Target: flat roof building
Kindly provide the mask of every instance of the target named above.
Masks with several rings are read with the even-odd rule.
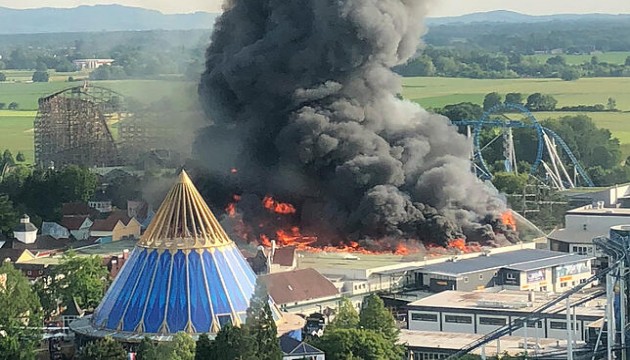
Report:
[[[591,276],[591,269],[590,262],[594,257],[552,251],[532,249],[524,249],[510,252],[491,254],[474,258],[461,260],[454,258],[452,261],[423,267],[417,271],[421,287],[434,292],[449,290],[474,291],[492,287],[499,287],[512,290],[531,290],[545,292],[562,292],[578,284]]]
[[[462,333],[471,334],[487,334],[508,324],[515,323],[530,315],[540,307],[558,296],[531,292],[503,290],[499,292],[477,292],[445,291],[408,304],[407,325],[408,330],[420,331]],[[536,321],[529,321],[527,326],[528,336],[535,338],[568,339],[565,303],[563,302],[544,311]],[[588,330],[590,324],[604,317],[605,313],[604,305],[606,299],[594,299],[577,306],[571,306],[576,311],[571,320],[572,338],[581,341],[587,341],[591,335]],[[593,294],[595,290],[573,295],[570,303],[577,305]],[[522,327],[508,335],[514,336],[524,336],[526,330]]]

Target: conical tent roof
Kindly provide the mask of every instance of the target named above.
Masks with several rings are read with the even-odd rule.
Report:
[[[183,331],[189,333],[216,333],[222,325],[230,322],[237,326],[245,322],[245,314],[255,287],[256,276],[234,243],[227,235],[185,172],[182,172],[176,184],[169,192],[145,233],[137,244],[92,317],[90,327],[99,332],[129,333],[134,336],[141,335],[169,335]],[[281,316],[276,306],[271,306],[278,320]]]

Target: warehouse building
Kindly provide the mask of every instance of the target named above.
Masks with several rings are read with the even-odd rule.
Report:
[[[512,290],[530,290],[544,292],[563,292],[591,277],[591,261],[594,257],[545,250],[529,249],[524,249],[510,252],[493,254],[462,260],[455,258],[448,262],[430,265],[419,269],[417,278],[421,282],[420,286],[433,292],[438,292],[448,290],[471,291],[494,287]]]
[[[537,294],[533,292],[513,291],[506,290],[498,292],[474,292],[448,291],[442,292],[408,304],[408,330],[474,334],[487,334],[505,325],[517,322],[529,315],[541,306],[552,300],[554,296],[547,294]],[[581,304],[582,300],[588,298],[592,293],[587,292],[583,294],[577,294],[571,297],[571,304],[579,305],[571,308],[576,310],[571,316],[572,339],[580,341],[588,341],[590,324],[603,318],[605,314],[604,306],[605,300],[597,299]],[[544,311],[539,320],[528,322],[527,331],[530,338],[543,338],[568,339],[568,328],[564,302]],[[525,328],[521,328],[508,335],[513,336],[525,336]]]

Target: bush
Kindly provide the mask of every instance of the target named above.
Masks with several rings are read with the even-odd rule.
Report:
[[[49,75],[47,71],[43,71],[39,70],[33,73],[32,80],[34,82],[48,82],[49,80]]]
[[[0,82],[5,81],[6,81],[6,75],[4,73],[0,72]]]
[[[17,110],[19,106],[20,105],[16,102],[11,102],[8,107],[8,110]]]

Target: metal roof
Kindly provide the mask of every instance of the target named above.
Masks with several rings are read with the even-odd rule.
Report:
[[[579,244],[593,244],[593,239],[599,236],[608,235],[605,233],[596,233],[589,231],[582,230],[564,229],[558,229],[551,232],[547,237],[547,238],[568,243]]]
[[[592,257],[575,254],[566,254],[563,256],[555,258],[543,259],[536,261],[527,262],[513,265],[505,266],[505,268],[517,270],[522,271],[528,271],[540,269],[565,264],[572,264],[577,262],[590,261],[596,257]]]
[[[488,256],[482,256],[470,259],[461,260],[454,262],[448,262],[427,266],[420,269],[424,273],[429,273],[450,276],[457,276],[465,274],[502,268],[515,268],[515,266],[520,266],[527,267],[526,264],[531,263],[532,265],[545,260],[546,266],[553,266],[569,262],[567,256],[574,256],[579,262],[590,258],[581,256],[578,260],[579,255],[570,255],[566,253],[546,250],[528,249],[514,251],[495,254]]]

